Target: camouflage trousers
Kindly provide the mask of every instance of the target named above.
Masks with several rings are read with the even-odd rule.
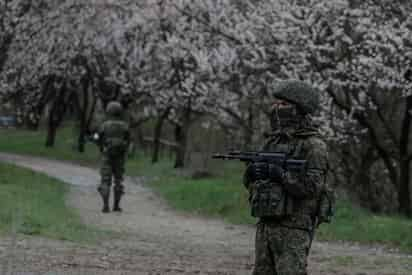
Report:
[[[278,224],[259,222],[257,226],[255,245],[255,267],[252,275],[307,275],[307,259],[310,247],[310,233],[306,231],[297,229],[293,229],[281,226]]]
[[[124,172],[125,160],[125,155],[123,154],[116,156],[110,156],[104,153],[102,156],[100,172],[101,178],[101,183],[98,188],[104,195],[110,193],[110,188],[113,180],[115,185],[114,187],[115,192],[123,193],[124,188],[122,184]]]

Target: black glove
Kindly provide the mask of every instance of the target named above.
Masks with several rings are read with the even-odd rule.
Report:
[[[272,181],[278,183],[283,183],[285,176],[285,170],[281,167],[277,165],[273,164],[269,163],[271,164],[268,164],[268,178]]]
[[[249,181],[253,182],[254,181],[260,180],[264,180],[268,178],[268,164],[263,162],[255,162],[257,163],[252,163],[248,165],[246,172],[246,176],[248,180]]]

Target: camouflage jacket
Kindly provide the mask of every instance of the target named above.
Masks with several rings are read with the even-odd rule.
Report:
[[[307,169],[305,174],[299,174],[287,173],[286,178],[283,185],[284,187],[288,203],[290,205],[284,218],[274,221],[283,226],[293,228],[308,230],[312,230],[315,223],[318,212],[320,194],[325,186],[325,180],[327,169],[327,147],[325,142],[316,134],[312,132],[296,132],[291,134],[285,135],[272,136],[261,150],[268,152],[280,152],[288,154],[291,158],[307,160]],[[261,222],[265,222],[267,219],[262,217]]]

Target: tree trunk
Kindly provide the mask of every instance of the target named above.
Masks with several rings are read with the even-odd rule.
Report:
[[[78,152],[83,153],[85,150],[86,139],[87,129],[87,111],[89,103],[88,91],[89,87],[89,80],[85,78],[82,82],[82,97],[83,101],[82,103],[80,98],[79,101],[79,129],[78,144],[77,149],[78,147]]]
[[[185,165],[185,159],[187,148],[189,128],[190,128],[192,112],[191,103],[192,98],[188,98],[187,106],[185,107],[183,112],[182,123],[181,125],[177,124],[175,128],[175,136],[177,145],[176,154],[176,158],[174,167],[177,168],[183,168]]]
[[[45,146],[48,147],[53,147],[55,143],[55,138],[57,130],[57,126],[51,121],[54,119],[50,118],[49,119],[49,123],[47,131],[47,136]],[[50,115],[52,115],[51,113]]]
[[[410,176],[410,164],[409,151],[410,129],[411,121],[410,112],[412,109],[412,96],[407,96],[405,108],[402,124],[400,142],[399,150],[400,154],[399,173],[399,191],[398,195],[399,205],[399,211],[400,213],[409,217],[412,217],[411,195]]]
[[[360,192],[359,196],[361,205],[367,208],[376,213],[381,212],[383,208],[381,203],[386,203],[381,201],[379,197],[376,193],[376,186],[371,181],[370,174],[370,170],[375,160],[373,155],[374,151],[372,147],[369,147],[364,155],[363,155],[360,163],[356,170],[354,177],[354,184],[355,188],[359,188]]]
[[[154,131],[153,150],[152,161],[152,163],[157,163],[159,159],[160,144],[160,140],[163,127],[163,124],[165,120],[168,116],[170,112],[171,108],[169,107],[167,108],[166,108],[157,120],[156,125]]]
[[[84,123],[81,123],[79,131],[78,141],[78,145],[77,148],[78,152],[83,153],[85,152],[86,134],[86,132],[83,126],[81,125]]]
[[[175,163],[174,168],[180,168],[184,167],[185,154],[186,148],[186,143],[185,138],[184,127],[180,125],[176,125],[175,130],[175,139],[177,144],[176,153]]]
[[[410,176],[410,172],[409,167],[410,167],[409,162],[408,160],[402,160],[400,163],[400,168],[399,189],[399,211],[400,213],[409,217],[412,217],[411,200]]]
[[[63,120],[67,108],[68,102],[66,102],[66,95],[67,91],[65,83],[63,83],[59,91],[55,91],[56,95],[55,100],[51,103],[53,104],[50,110],[48,120],[48,130],[46,142],[46,147],[53,147],[55,143],[55,139],[58,128]]]
[[[135,137],[137,141],[140,145],[140,147],[144,149],[146,147],[146,143],[145,143],[143,134],[142,130],[140,126],[136,127],[134,131]]]
[[[94,115],[97,103],[97,95],[94,94],[92,90],[91,92],[92,96],[92,101],[90,111],[86,109],[87,110],[86,113],[86,129],[90,129],[90,128]]]

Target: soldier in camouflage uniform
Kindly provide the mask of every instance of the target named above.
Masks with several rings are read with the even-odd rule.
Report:
[[[253,163],[248,165],[245,174],[245,186],[249,189],[252,215],[258,218],[255,246],[255,262],[254,275],[307,275],[307,259],[316,226],[330,218],[332,210],[331,200],[327,199],[325,178],[327,166],[327,150],[326,145],[319,135],[317,128],[311,118],[319,108],[319,96],[316,90],[303,82],[295,81],[284,81],[275,86],[274,95],[276,99],[273,110],[273,117],[271,124],[273,130],[261,151],[286,153],[289,158],[307,160],[307,168],[300,173],[290,173],[283,167],[265,163]]]
[[[109,202],[112,180],[114,180],[114,200],[113,211],[123,211],[120,207],[120,202],[121,198],[124,193],[124,187],[122,183],[123,179],[125,160],[130,140],[129,126],[122,118],[123,109],[120,103],[116,101],[111,101],[107,106],[106,111],[108,119],[102,124],[99,130],[99,141],[102,154],[102,161],[100,173],[101,175],[101,183],[98,188],[98,190],[103,200],[103,207],[102,212],[106,213],[109,212]]]

